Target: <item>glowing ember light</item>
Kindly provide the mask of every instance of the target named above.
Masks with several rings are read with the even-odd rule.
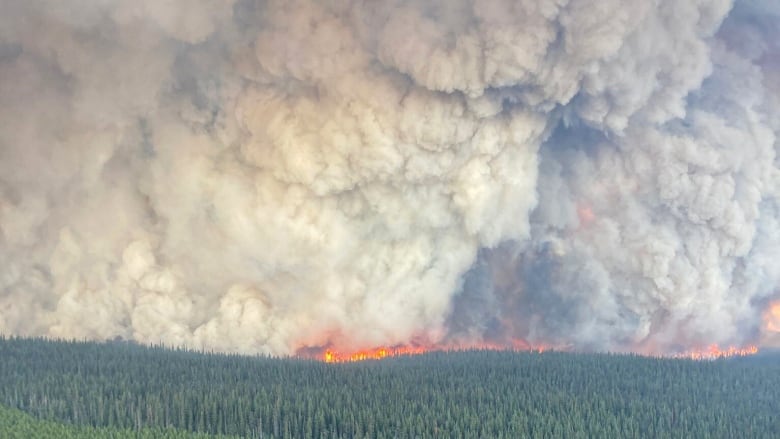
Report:
[[[582,226],[586,226],[592,223],[595,219],[595,214],[591,206],[587,205],[579,205],[577,209],[577,213],[579,218],[580,223]]]
[[[382,347],[351,352],[339,352],[332,349],[326,349],[312,358],[328,363],[346,363],[370,360],[380,360],[394,357],[416,355],[433,352],[453,352],[471,350],[505,351],[512,352],[535,352],[540,353],[551,350],[550,346],[538,345],[532,345],[522,340],[517,340],[509,344],[486,343],[464,346],[406,346]],[[672,355],[660,355],[663,357],[704,361],[723,358],[742,357],[756,354],[760,351],[757,346],[753,345],[742,347],[731,346],[726,348],[722,348],[714,344],[702,349],[696,349]],[[555,348],[566,352],[568,349]]]
[[[742,357],[756,354],[759,350],[758,347],[753,345],[741,348],[732,346],[722,349],[718,346],[713,344],[704,349],[688,351],[683,353],[671,356],[674,358],[684,358],[696,360],[712,360],[721,358]]]
[[[344,353],[336,352],[330,349],[327,350],[323,353],[322,360],[327,363],[338,363],[353,362],[369,360],[377,360],[389,357],[393,357],[406,355],[421,354],[436,349],[428,349],[421,347],[416,347],[403,346],[391,348],[382,347],[375,349],[365,350],[349,353]]]
[[[550,349],[545,346],[532,346],[523,341],[514,341],[509,345],[493,344],[489,343],[467,346],[436,346],[432,347],[418,346],[407,346],[385,347],[363,350],[347,353],[338,352],[331,349],[325,350],[318,359],[327,363],[342,363],[355,362],[369,360],[379,360],[391,357],[417,355],[432,352],[463,351],[468,350],[511,351],[517,352],[526,351],[538,352],[540,353]]]
[[[764,315],[764,321],[766,330],[771,332],[780,333],[780,300],[775,302],[771,303]]]
[[[323,358],[326,363],[330,363],[335,362],[336,356],[329,350],[324,353],[324,357]]]

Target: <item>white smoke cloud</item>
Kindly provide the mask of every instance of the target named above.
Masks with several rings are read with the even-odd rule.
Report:
[[[780,283],[777,189],[778,74],[775,43],[777,14],[770,2],[694,1],[423,1],[350,2],[221,0],[105,1],[4,0],[0,28],[0,333],[103,339],[115,337],[225,351],[291,354],[301,347],[330,345],[342,349],[420,342],[439,343],[517,338],[582,348],[665,351],[707,343],[742,343],[756,338],[763,311]]]

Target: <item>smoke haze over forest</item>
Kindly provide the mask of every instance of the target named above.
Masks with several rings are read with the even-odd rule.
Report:
[[[399,345],[464,346],[529,344],[564,348],[666,354],[709,345],[780,345],[780,4],[774,0],[443,0],[366,2],[341,0],[0,0],[0,329],[0,334],[87,339],[123,339],[228,352],[288,355],[313,346],[350,350]]]

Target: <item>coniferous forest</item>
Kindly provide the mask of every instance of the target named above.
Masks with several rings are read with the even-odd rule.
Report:
[[[308,360],[209,354],[124,343],[58,342],[38,339],[0,338],[0,437],[165,437],[185,438],[212,435],[273,438],[659,438],[780,438],[780,357],[777,353],[708,361],[652,358],[628,355],[475,351],[430,354],[345,364],[329,364]]]
[[[95,427],[87,425],[73,425],[60,422],[37,419],[20,411],[0,406],[0,437],[4,439],[73,439],[78,438],[101,439],[210,439],[221,438],[230,439],[230,436],[217,436],[199,433],[195,433],[167,428],[145,428],[138,430],[107,427]]]

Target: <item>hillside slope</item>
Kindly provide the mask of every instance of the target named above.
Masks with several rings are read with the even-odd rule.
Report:
[[[0,339],[0,402],[40,418],[123,429],[170,427],[213,434],[229,434],[242,436],[339,438],[442,437],[582,438],[595,437],[778,437],[780,430],[776,407],[780,397],[780,359],[777,354],[713,361],[677,360],[606,354],[526,353],[478,351],[430,354],[347,364],[326,364],[314,361],[205,354],[117,343],[54,342],[37,339]]]

